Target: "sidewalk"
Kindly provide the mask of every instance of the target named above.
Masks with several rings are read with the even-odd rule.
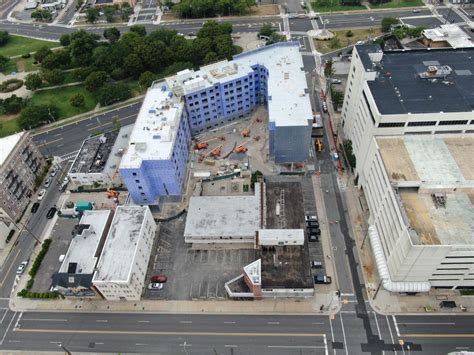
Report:
[[[169,313],[198,314],[202,313],[211,314],[246,314],[251,315],[260,314],[303,315],[301,314],[326,315],[337,313],[340,307],[333,307],[337,302],[338,298],[334,292],[327,294],[318,294],[310,299],[265,299],[251,302],[247,301],[234,301],[230,300],[220,301],[180,301],[164,300],[118,301],[110,301],[84,298],[57,300],[45,300],[41,299],[33,300],[15,296],[21,285],[10,298],[10,309],[17,312],[28,311],[61,312],[82,312],[97,313],[106,312],[125,313],[129,312],[138,313]],[[27,278],[23,277],[19,285],[26,283]],[[321,305],[330,305],[325,307],[324,311],[320,311]],[[334,311],[326,309],[332,306]]]

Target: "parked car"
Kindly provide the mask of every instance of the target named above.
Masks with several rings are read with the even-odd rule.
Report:
[[[319,241],[319,237],[317,235],[311,234],[307,236],[309,237],[308,238],[309,242],[317,242]]]
[[[50,186],[52,179],[51,177],[48,177],[44,183],[44,187],[47,188]]]
[[[323,100],[322,105],[323,112],[327,113],[328,111],[327,103],[324,101]]]
[[[357,40],[356,45],[361,45],[365,43],[364,41],[358,41]]]
[[[307,231],[308,229],[308,234],[313,235],[317,235],[318,237],[321,233],[321,232],[319,228],[308,228]]]
[[[155,275],[151,277],[151,282],[154,283],[166,283],[167,279],[167,276],[163,275]]]
[[[415,9],[411,11],[414,13],[419,13],[422,11],[419,9]]]
[[[296,14],[288,14],[288,19],[293,19],[297,18],[298,15]]]
[[[313,277],[315,285],[316,284],[331,284],[332,280],[330,276],[322,275],[317,275]]]
[[[58,168],[55,167],[55,169],[54,167],[50,175],[52,177],[56,176],[58,171]]]
[[[31,213],[36,213],[40,205],[40,203],[39,202],[35,202],[32,206],[31,211]]]
[[[55,207],[51,207],[48,211],[46,216],[48,220],[49,219],[52,219],[54,216],[57,210],[57,208]]]
[[[305,217],[305,221],[316,221],[318,220],[317,216],[313,215],[306,215]]]
[[[314,268],[319,269],[323,267],[323,263],[321,261],[317,261],[313,260],[312,262],[311,260],[311,268]]]
[[[163,289],[164,285],[163,283],[150,283],[148,287],[148,289],[153,290],[159,290]]]
[[[42,200],[46,192],[46,189],[41,189],[38,194],[37,200],[40,201]]]
[[[339,79],[331,79],[331,83],[334,84],[340,84],[343,82]]]
[[[188,32],[187,36],[188,35],[190,37],[195,37],[196,36],[196,32]]]
[[[319,222],[317,221],[307,221],[306,223],[306,227],[311,228],[319,228]]]
[[[27,259],[26,261],[22,261],[17,269],[16,273],[19,274],[23,274],[28,264],[28,263]]]

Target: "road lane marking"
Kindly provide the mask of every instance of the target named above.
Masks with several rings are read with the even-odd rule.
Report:
[[[224,324],[234,324],[237,322],[228,321],[224,321]]]
[[[470,333],[462,334],[458,333],[448,334],[426,334],[421,333],[417,334],[401,334],[402,337],[409,338],[451,338],[449,337],[456,338],[474,338],[474,334],[473,333],[469,334]]]
[[[224,345],[225,348],[237,348],[237,345]]]
[[[46,142],[43,144],[36,145],[39,147],[43,147],[47,145],[51,145],[52,144],[60,141],[64,139],[62,138],[58,138],[58,139],[47,142]]]
[[[139,321],[136,322],[140,323],[150,323],[150,321],[146,320],[143,320]]]
[[[94,344],[99,345],[104,345],[104,343],[102,342],[97,342]]]
[[[346,338],[344,326],[342,315],[341,313],[340,317],[342,329],[344,344],[346,355],[348,355],[348,351]]]
[[[312,325],[323,325],[326,323],[322,322],[313,322]]]
[[[11,262],[9,268],[7,270],[3,279],[0,283],[0,288],[4,286],[3,285],[6,280],[6,279],[10,273],[11,270],[21,250],[20,248],[17,253]]]
[[[52,319],[46,318],[47,319],[35,318],[23,318],[23,321],[44,321],[61,322],[66,322],[69,320],[65,319],[58,319],[50,318]]]
[[[392,318],[395,328],[396,332],[398,337],[400,337],[400,334],[398,326],[396,319],[397,318],[393,315],[392,314]],[[388,318],[387,321],[388,323]],[[390,325],[389,326],[390,328]]]
[[[0,346],[3,345],[4,341],[14,319],[17,313],[18,312],[14,312],[14,313],[6,330],[0,342]]]
[[[109,321],[107,320],[96,320],[96,322],[108,323],[107,322]]]
[[[193,321],[189,321],[185,320],[186,321],[179,321],[179,323],[186,324],[191,324],[192,322]]]
[[[48,343],[55,344],[60,344],[63,342],[57,341],[51,341]]]
[[[314,337],[316,336],[323,337],[324,334],[320,333],[258,333],[246,332],[248,333],[240,332],[191,332],[169,331],[131,331],[109,330],[96,330],[74,329],[44,329],[20,328],[15,330],[18,332],[45,333],[63,333],[67,334],[71,333],[86,334],[97,334],[120,335],[165,335],[198,336],[221,336],[244,337]]]
[[[394,344],[394,339],[392,331],[388,317],[387,315],[386,318],[386,319],[390,335],[392,344]],[[400,337],[400,334],[398,332],[398,327],[397,329],[397,336]],[[398,353],[394,350],[395,355]],[[395,318],[393,318],[394,322],[395,325]]]
[[[139,346],[147,346],[147,344],[143,343],[137,343],[134,345]]]
[[[380,340],[382,340],[381,332],[380,331],[379,324],[377,318],[376,312],[372,311],[372,312],[374,316],[376,326],[378,334]]]
[[[331,334],[331,341],[333,342],[335,341],[334,336],[333,328],[332,324],[332,320],[330,317],[329,319]]]
[[[0,324],[3,324],[4,318],[5,320],[6,315],[8,312],[8,310],[5,310],[5,312],[0,322]]]
[[[58,137],[62,135],[64,133],[61,132],[56,134],[52,137]]]
[[[272,325],[278,325],[281,323],[279,322],[267,322],[267,324]]]
[[[412,325],[453,325],[457,324],[453,322],[447,323],[428,323],[430,322],[409,323],[402,322],[399,324]]]
[[[325,346],[297,346],[275,345],[269,345],[266,347],[271,348],[279,348],[296,349],[316,349],[325,348]]]

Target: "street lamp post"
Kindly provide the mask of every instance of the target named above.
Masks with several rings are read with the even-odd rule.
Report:
[[[58,343],[58,347],[60,347],[63,351],[64,349],[65,354],[70,355],[72,355],[72,353],[64,346],[63,345],[61,342],[59,345]]]

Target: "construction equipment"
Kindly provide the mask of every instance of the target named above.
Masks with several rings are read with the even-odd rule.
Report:
[[[223,145],[220,145],[216,147],[211,150],[210,155],[215,158],[220,156],[221,154],[221,149]]]
[[[242,144],[238,146],[234,149],[235,154],[236,153],[244,153],[248,151],[248,148],[245,147],[244,144]]]
[[[294,166],[295,169],[300,169],[304,168],[306,164],[304,162],[302,163],[295,163]]]
[[[319,138],[318,137],[315,141],[315,147],[317,152],[321,152],[323,148],[323,146]]]
[[[250,131],[250,126],[246,128],[241,132],[241,133],[243,137],[249,137],[250,135],[251,129]]]
[[[207,149],[209,145],[208,143],[215,140],[225,141],[226,140],[225,136],[219,136],[217,137],[216,137],[209,139],[205,141],[200,142],[196,142],[195,147],[195,149],[199,150],[206,149]]]
[[[107,198],[117,197],[121,194],[117,191],[113,190],[110,190],[106,191],[106,194]]]
[[[208,147],[208,143],[196,143],[195,148],[195,149],[200,150],[209,148]]]

